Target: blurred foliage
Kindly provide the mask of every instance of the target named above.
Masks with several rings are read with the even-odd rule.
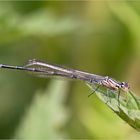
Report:
[[[67,82],[63,81],[53,81],[44,93],[40,92],[42,91],[37,92],[37,94],[34,99],[32,103],[32,105],[27,113],[27,116],[24,117],[21,125],[17,131],[15,138],[44,138],[54,139],[62,138],[66,137],[65,131],[63,130],[66,122],[67,122],[69,114],[69,112],[64,105],[65,105],[66,95],[69,86]]]
[[[37,1],[21,1],[7,2],[0,2],[0,63],[3,63],[17,65],[23,65],[29,59],[34,58],[79,69],[93,73],[110,76],[121,81],[127,81],[131,84],[131,89],[138,93],[140,90],[140,79],[139,74],[140,68],[139,64],[140,60],[140,43],[139,39],[140,35],[139,29],[140,15],[140,3],[137,1],[124,1],[120,2],[110,1],[99,2],[93,1]],[[60,82],[54,82],[50,85],[50,79],[43,79],[34,77],[22,72],[6,70],[1,70],[0,75],[0,138],[23,138],[27,137],[48,138],[54,136],[54,138],[99,138],[114,139],[118,138],[131,139],[139,139],[139,136],[136,131],[125,123],[115,114],[94,96],[90,98],[87,97],[90,92],[86,86],[80,82],[72,81],[69,82],[69,86],[61,81]],[[60,119],[59,124],[61,128],[55,129],[53,127],[55,119]]]

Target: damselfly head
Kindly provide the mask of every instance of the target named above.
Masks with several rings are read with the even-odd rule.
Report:
[[[130,88],[130,86],[128,82],[121,82],[121,86],[122,90],[125,90],[123,91],[128,92]]]

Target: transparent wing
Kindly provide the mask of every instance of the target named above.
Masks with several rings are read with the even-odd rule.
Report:
[[[29,73],[36,75],[35,76],[42,77],[46,78],[44,77],[57,76],[61,76],[63,74],[64,76],[66,72],[67,74],[70,72],[66,71],[68,72],[62,70],[62,69],[59,68],[59,69],[55,66],[53,66],[49,64],[41,62],[34,60],[30,60],[28,64],[23,67],[28,68],[34,69],[33,70],[33,71]]]
[[[37,60],[30,60],[28,64],[24,66],[26,67],[24,68],[31,68],[35,70],[32,73],[36,75],[37,76],[41,77],[56,76],[66,77],[68,78],[77,79],[89,82],[98,83],[102,80],[104,79],[104,77],[88,73],[72,69],[66,68],[59,66],[47,63],[42,62]]]

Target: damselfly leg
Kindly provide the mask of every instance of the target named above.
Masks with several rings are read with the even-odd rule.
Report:
[[[118,93],[118,106],[120,106],[120,92],[121,92],[119,88]]]
[[[109,90],[111,89],[106,89],[107,91],[106,90],[107,94],[107,98],[106,105],[109,101],[111,104],[111,100]]]
[[[90,97],[92,95],[99,89],[100,85],[99,84],[96,88],[96,89],[93,90],[92,93],[91,93],[87,96]]]

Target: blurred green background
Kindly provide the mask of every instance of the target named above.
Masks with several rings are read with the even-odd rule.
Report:
[[[34,58],[48,62],[61,65],[97,74],[110,76],[121,81],[128,81],[133,91],[138,94],[140,90],[140,78],[139,74],[140,68],[140,2],[124,1],[118,2],[108,1],[110,2],[82,1],[60,1],[20,2],[16,1],[14,2],[0,2],[0,63],[15,65],[24,65],[30,59]],[[44,138],[48,139],[53,138],[89,138],[100,139],[98,138],[115,139],[119,138],[128,139],[139,139],[140,137],[138,132],[129,126],[115,114],[103,103],[94,95],[88,98],[91,91],[84,83],[78,81],[53,79],[41,79],[20,71],[5,70],[1,69],[0,74],[0,138]]]

